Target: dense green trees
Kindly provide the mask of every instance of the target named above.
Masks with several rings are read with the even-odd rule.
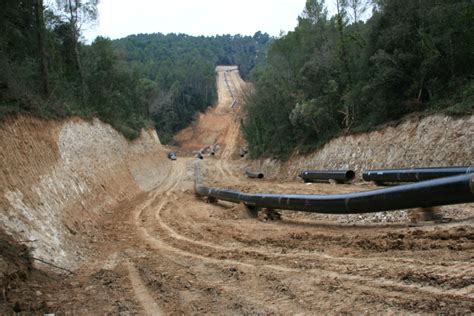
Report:
[[[141,34],[114,41],[99,37],[90,46],[80,43],[81,26],[97,18],[97,0],[58,0],[45,11],[42,0],[30,0],[20,1],[6,0],[0,13],[0,117],[9,114],[23,112],[49,117],[63,117],[69,115],[79,115],[85,117],[97,117],[111,124],[130,138],[137,136],[141,127],[155,125],[163,141],[168,143],[176,132],[190,124],[196,112],[201,111],[214,103],[216,98],[215,75],[215,66],[219,64],[236,64],[240,66],[243,75],[247,76],[256,64],[264,62],[266,44],[271,40],[268,34],[257,33],[253,36],[229,35],[213,37],[194,37],[181,34]]]
[[[169,142],[177,131],[188,126],[197,111],[202,111],[215,102],[217,96],[215,82],[215,65],[239,65],[243,76],[248,75],[251,69],[264,58],[264,48],[270,40],[269,35],[258,32],[254,36],[228,35],[212,37],[195,37],[182,34],[144,34],[134,35],[114,41],[114,47],[123,61],[138,74],[146,88],[146,95],[148,96],[150,113],[161,138],[165,142]]]
[[[6,114],[24,112],[47,117],[63,117],[68,115],[97,116],[115,127],[129,137],[136,137],[141,127],[155,124],[163,140],[170,141],[174,133],[188,125],[197,111],[202,111],[216,100],[214,67],[219,64],[238,64],[243,78],[253,78],[256,92],[248,97],[243,127],[251,152],[255,156],[270,154],[285,155],[296,149],[313,149],[341,132],[364,130],[382,122],[399,118],[406,113],[422,110],[444,110],[457,113],[472,110],[474,102],[473,70],[474,66],[474,4],[469,0],[427,0],[421,1],[399,0],[333,0],[338,12],[330,18],[322,0],[308,0],[295,30],[276,40],[258,31],[254,36],[229,35],[210,37],[194,37],[181,34],[141,34],[114,41],[99,37],[90,46],[80,43],[81,25],[96,18],[97,0],[58,0],[55,7],[44,8],[43,0],[4,0],[0,14],[0,118]],[[362,16],[371,10],[373,15],[365,21]]]
[[[2,101],[2,107],[0,107],[0,115],[9,111],[15,111],[20,108],[17,102],[17,96],[21,96],[25,100],[24,107],[30,109],[34,107],[31,100],[24,92],[31,89],[34,94],[39,94],[40,90],[39,79],[40,81],[39,62],[40,56],[36,53],[38,45],[38,34],[35,28],[36,22],[35,18],[36,8],[36,1],[23,1],[7,0],[2,3],[2,9],[0,11],[0,94]]]
[[[99,38],[90,46],[83,45],[79,42],[80,26],[96,17],[96,0],[77,0],[57,1],[58,7],[45,9],[42,0],[31,0],[19,1],[7,0],[3,5],[0,22],[1,31],[0,40],[0,118],[5,115],[21,112],[48,117],[63,117],[67,115],[79,115],[87,117],[97,116],[110,123],[129,137],[136,137],[140,128],[149,124],[148,112],[143,110],[147,105],[141,94],[138,77],[120,62],[110,40]]]
[[[443,1],[439,0],[414,1],[406,0],[373,0],[373,14],[365,23],[359,18],[367,8],[368,1],[356,0],[335,0],[338,14],[329,18],[323,0],[308,0],[296,29],[277,40],[270,47],[266,66],[254,71],[253,78],[256,84],[256,92],[248,98],[243,128],[253,156],[273,154],[286,155],[296,149],[313,149],[341,132],[363,130],[383,122],[399,118],[406,113],[427,109],[446,109],[452,112],[472,111],[474,103],[473,63],[474,59],[474,5],[472,1],[460,0]]]

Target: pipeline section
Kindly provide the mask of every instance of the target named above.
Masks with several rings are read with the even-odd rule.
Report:
[[[245,171],[246,176],[249,178],[260,179],[264,178],[264,173],[258,172]]]
[[[392,182],[416,182],[463,174],[467,174],[474,173],[474,166],[469,167],[438,167],[422,168],[400,169],[372,170],[363,171],[363,179],[366,181],[373,181],[377,183]]]
[[[230,94],[231,94],[232,100],[231,108],[234,108],[235,104],[236,106],[237,101],[230,87],[227,76],[228,70],[227,70],[225,71],[224,72],[224,78],[226,86]]]
[[[208,197],[217,200],[222,200],[237,203],[243,203],[252,208],[263,208],[280,209],[329,214],[356,214],[398,210],[422,207],[430,207],[474,202],[474,174],[461,175],[431,180],[410,184],[387,188],[355,193],[327,195],[274,194],[254,194],[203,186],[200,165],[196,163],[195,184],[195,191],[197,195]]]
[[[343,183],[351,181],[355,178],[355,172],[352,170],[304,170],[299,176],[306,182],[326,182],[330,180],[336,181],[340,183]]]

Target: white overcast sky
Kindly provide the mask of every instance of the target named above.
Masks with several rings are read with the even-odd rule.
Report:
[[[297,23],[297,18],[303,10],[306,0],[172,0],[101,0],[99,6],[99,20],[97,25],[84,31],[85,38],[90,41],[99,35],[117,39],[131,34],[146,33],[183,33],[191,35],[241,34],[246,35],[252,35],[257,31],[266,32],[273,36],[278,36],[281,31],[292,31]]]

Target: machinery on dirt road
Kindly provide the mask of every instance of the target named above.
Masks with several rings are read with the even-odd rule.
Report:
[[[167,156],[170,160],[176,160],[177,158],[177,156],[175,152],[169,152]]]

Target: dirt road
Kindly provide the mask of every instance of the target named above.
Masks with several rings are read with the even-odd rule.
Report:
[[[248,86],[240,77],[237,67],[233,66],[220,66],[216,68],[217,74],[218,102],[214,107],[210,107],[205,114],[201,114],[196,123],[177,134],[175,138],[179,143],[182,151],[190,153],[193,151],[197,151],[209,146],[216,147],[218,156],[224,160],[238,157],[239,146],[242,145],[242,139],[239,134],[240,122],[239,118],[240,112],[240,106],[243,100],[243,93]]]
[[[473,229],[472,222],[463,222],[440,227],[430,226],[410,228],[403,224],[344,225],[318,216],[283,212],[283,221],[265,221],[249,218],[244,208],[227,203],[207,204],[194,196],[192,190],[192,175],[194,160],[180,158],[174,165],[167,180],[156,190],[119,209],[114,219],[104,225],[104,241],[98,248],[99,260],[81,271],[79,285],[75,290],[79,299],[87,288],[91,294],[66,305],[65,310],[82,305],[86,312],[111,311],[116,312],[124,308],[122,300],[127,299],[126,311],[132,310],[153,315],[158,314],[205,313],[220,314],[239,313],[290,314],[296,313],[309,314],[327,312],[421,312],[444,311],[471,312],[474,306]],[[208,166],[208,177],[216,182],[233,172],[211,161]],[[263,190],[297,190],[301,184],[287,184],[276,187],[269,182],[258,185]],[[335,192],[333,185],[322,185],[318,192]],[[245,180],[241,179],[237,187],[245,188]],[[118,298],[115,303],[107,302],[110,297]],[[336,191],[349,191],[346,186]]]
[[[102,233],[92,245],[97,256],[71,276],[66,276],[56,284],[50,282],[43,311],[85,314],[122,313],[154,314],[308,314],[352,312],[387,313],[421,313],[434,312],[465,313],[474,312],[474,220],[469,218],[442,225],[428,224],[414,227],[402,222],[389,223],[343,224],[340,217],[282,211],[282,219],[275,221],[250,218],[243,206],[222,202],[210,204],[195,196],[193,190],[194,163],[204,164],[206,182],[215,186],[230,187],[245,191],[327,193],[340,193],[369,189],[369,185],[334,185],[328,184],[306,185],[295,182],[276,183],[271,181],[249,180],[243,177],[240,164],[230,159],[238,149],[239,122],[235,120],[238,107],[231,108],[232,98],[224,79],[227,72],[229,87],[237,97],[244,85],[235,69],[220,69],[218,78],[219,104],[204,115],[192,130],[188,130],[184,146],[188,149],[206,144],[200,131],[212,138],[208,142],[220,142],[222,151],[217,155],[203,160],[181,157],[174,161],[167,177],[153,190],[110,211],[112,215],[98,225]],[[216,129],[216,120],[222,124],[220,129]]]

